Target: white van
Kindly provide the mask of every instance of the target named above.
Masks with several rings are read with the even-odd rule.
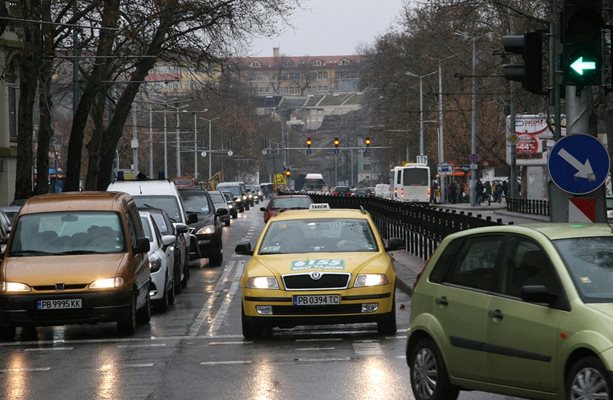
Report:
[[[390,170],[390,194],[392,199],[397,201],[414,203],[429,204],[431,191],[430,170],[428,166],[424,164],[407,164],[403,166],[397,166]]]
[[[305,178],[302,190],[308,193],[327,193],[328,189],[322,174],[312,173],[308,173]]]
[[[187,226],[191,223],[197,222],[198,218],[196,214],[187,214],[178,191],[174,183],[168,180],[140,180],[138,181],[117,181],[113,182],[107,187],[107,191],[124,192],[130,194],[134,199],[138,207],[143,208],[156,208],[163,209],[175,224],[183,224]],[[181,257],[182,263],[182,275],[181,279],[184,286],[189,276],[189,266],[190,258],[189,254],[190,244],[190,233],[187,231],[181,235],[185,243],[177,243],[177,247],[182,251]]]

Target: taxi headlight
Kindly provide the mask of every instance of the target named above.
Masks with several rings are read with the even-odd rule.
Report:
[[[363,287],[378,286],[385,285],[389,283],[387,276],[384,274],[359,274],[356,279],[354,287]]]
[[[4,281],[0,283],[0,290],[3,292],[9,293],[20,292],[27,292],[31,291],[31,288],[27,285],[22,283],[14,282],[8,282]]]
[[[116,277],[112,278],[106,278],[97,280],[91,283],[89,286],[90,289],[104,289],[117,288],[122,286],[124,282],[123,278],[119,277]]]
[[[162,261],[161,257],[156,254],[153,254],[149,256],[149,262],[150,272],[156,272],[160,269],[162,265]]]
[[[247,279],[246,288],[257,289],[279,289],[277,280],[273,277],[252,277]]]
[[[206,235],[214,234],[215,232],[215,225],[207,225],[203,227],[199,229],[198,228],[197,234]]]

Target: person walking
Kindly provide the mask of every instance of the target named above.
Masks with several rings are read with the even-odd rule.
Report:
[[[475,188],[476,198],[477,204],[480,206],[483,200],[483,192],[484,188],[483,184],[480,179],[479,179],[476,184]]]

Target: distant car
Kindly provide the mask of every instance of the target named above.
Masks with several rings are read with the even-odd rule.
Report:
[[[609,224],[542,223],[521,225],[504,225],[464,230],[444,237],[413,287],[406,351],[406,359],[410,372],[411,386],[415,400],[456,399],[460,390],[488,391],[514,397],[569,400],[613,398],[612,370],[613,365],[613,233]]]
[[[375,187],[375,196],[387,199],[390,199],[390,185],[388,184],[376,184]]]
[[[374,191],[371,189],[373,188],[357,188],[354,195],[357,197],[374,197]]]
[[[351,197],[353,194],[350,187],[348,186],[336,186],[332,192],[332,196],[340,196]]]
[[[162,312],[167,312],[170,305],[174,304],[175,300],[175,295],[174,276],[173,272],[175,252],[172,246],[176,240],[176,236],[172,235],[162,235],[159,230],[151,214],[147,211],[140,210],[139,212],[145,235],[149,240],[150,244],[150,249],[148,254],[151,277],[151,281],[149,289],[149,295],[154,305]]]
[[[307,195],[278,195],[272,197],[266,207],[261,207],[260,210],[264,212],[264,221],[265,223],[272,217],[283,211],[293,209],[308,209],[313,202],[311,198]]]
[[[250,256],[241,277],[242,315],[242,332],[245,339],[254,338],[270,333],[273,327],[291,328],[297,325],[313,324],[376,323],[379,333],[390,335],[396,332],[396,317],[395,294],[396,277],[393,261],[387,251],[400,248],[405,242],[400,239],[392,239],[386,247],[370,215],[363,210],[329,209],[328,204],[312,204],[310,210],[290,210],[270,219],[253,250],[249,242],[238,242],[235,250],[237,254]]]
[[[212,201],[207,191],[200,189],[180,189],[179,192],[187,213],[197,215],[197,222],[193,223],[189,225],[190,233],[194,237],[190,241],[190,254],[197,258],[208,257],[210,266],[220,266],[223,261],[222,224],[219,217],[229,214],[227,209],[220,209],[216,210]]]
[[[221,191],[222,195],[223,194],[226,199],[228,207],[229,210],[232,218],[236,219],[238,215],[238,207],[236,202],[234,199],[233,195],[229,192]]]
[[[225,209],[228,211],[227,214],[219,216],[220,221],[226,226],[230,226],[230,222],[231,216],[230,210],[228,206],[227,200],[223,193],[219,191],[208,191],[209,194],[216,210],[221,209]]]
[[[258,204],[260,204],[259,203],[261,199],[261,191],[258,191],[258,190],[255,185],[251,184],[246,184],[247,189],[248,193],[251,197],[252,204],[250,205]]]
[[[251,202],[249,201],[246,187],[243,182],[236,181],[234,182],[221,182],[216,186],[216,190],[224,191],[232,193],[233,196],[238,208],[238,212],[242,213],[243,212],[250,209]]]
[[[607,219],[612,220],[613,218],[613,196],[607,196],[606,199],[606,205],[607,215]]]

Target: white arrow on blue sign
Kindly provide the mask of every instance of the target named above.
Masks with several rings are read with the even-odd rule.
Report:
[[[609,173],[610,157],[604,145],[593,136],[585,134],[571,134],[557,141],[549,154],[548,165],[549,173],[552,180],[561,190],[574,195],[581,195],[593,192],[604,183]]]

